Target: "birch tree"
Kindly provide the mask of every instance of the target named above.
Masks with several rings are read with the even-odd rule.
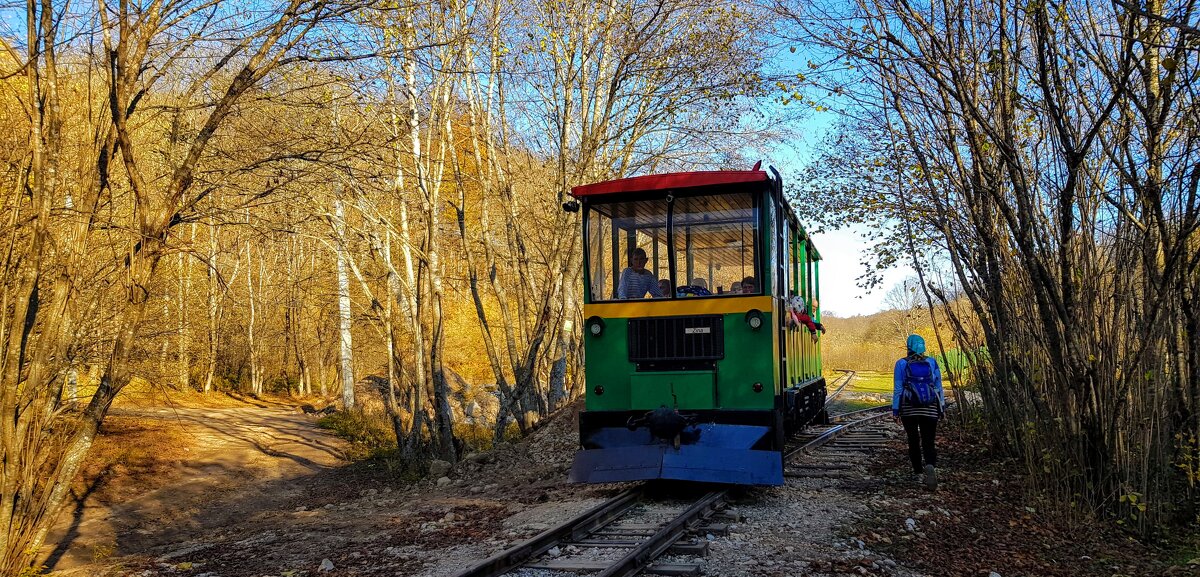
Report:
[[[10,88],[19,76],[22,93],[16,98],[29,120],[23,170],[6,181],[9,240],[4,265],[5,307],[0,335],[0,408],[6,415],[0,434],[4,458],[0,473],[0,521],[6,529],[0,536],[0,573],[17,574],[30,565],[115,397],[133,376],[132,361],[147,308],[161,290],[160,265],[171,251],[172,235],[210,191],[194,187],[198,169],[240,97],[274,71],[305,56],[304,41],[323,22],[348,13],[350,5],[295,0],[278,10],[219,2],[153,1],[112,6],[102,0],[84,10],[98,16],[95,20],[48,1],[27,3],[23,40],[2,43],[10,61],[3,75]],[[116,307],[97,385],[81,412],[62,405],[62,364],[91,305],[80,298],[99,298]],[[86,67],[74,43],[94,23],[101,47],[101,78],[87,78],[102,87],[70,110],[62,95],[72,78],[63,74],[64,52]],[[161,125],[141,120],[147,108],[195,129],[187,138],[167,142],[146,138]],[[97,287],[92,248],[102,241],[117,249],[106,279],[119,294],[106,293]],[[204,43],[212,59],[188,60],[190,68],[182,68],[182,56],[207,37],[236,39],[227,44]],[[156,96],[164,77],[178,74],[169,95]],[[168,146],[170,153],[151,160],[153,147]],[[65,140],[67,118],[72,119],[70,146]],[[67,187],[72,190],[69,210],[64,210]]]
[[[337,257],[337,279],[339,372],[344,410],[351,410],[355,407],[352,337],[351,333],[352,319],[350,296],[350,287],[346,249],[344,245],[345,231],[345,212],[340,198],[335,198],[335,220],[339,239],[334,243]]]

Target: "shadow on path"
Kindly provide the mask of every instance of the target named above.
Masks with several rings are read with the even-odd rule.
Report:
[[[103,474],[76,498],[70,518],[61,520],[46,540],[53,548],[42,562],[50,570],[70,569],[93,562],[93,552],[110,550],[117,555],[141,553],[156,545],[184,541],[202,529],[237,522],[266,511],[274,510],[301,495],[313,476],[345,464],[341,440],[315,426],[315,419],[279,407],[117,409],[112,413],[162,421],[164,426],[182,428],[194,440],[182,479],[108,508],[89,499],[103,483]]]

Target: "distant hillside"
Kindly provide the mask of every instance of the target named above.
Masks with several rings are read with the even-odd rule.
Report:
[[[823,365],[827,369],[842,369],[890,371],[896,359],[905,354],[905,340],[908,334],[917,333],[925,338],[931,353],[936,352],[937,346],[927,313],[923,310],[907,311],[889,310],[866,316],[840,317],[826,315],[821,319],[827,330],[822,342]]]

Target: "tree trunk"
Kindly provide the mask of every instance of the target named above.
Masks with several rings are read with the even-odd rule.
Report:
[[[352,318],[349,275],[347,269],[347,258],[345,242],[345,213],[342,201],[339,197],[335,202],[335,222],[338,237],[336,244],[338,300],[339,372],[343,406],[346,411],[355,409],[352,337],[351,338]]]
[[[261,362],[255,335],[257,307],[256,303],[257,295],[254,284],[254,266],[251,242],[247,240],[246,249],[247,305],[248,309],[247,324],[247,341],[249,360],[249,370],[251,394],[258,395],[263,394],[262,371]]]
[[[208,350],[207,367],[203,389],[204,394],[212,391],[218,362],[217,356],[219,340],[220,299],[223,293],[219,275],[219,256],[218,247],[219,228],[214,219],[210,218],[209,223],[208,263],[207,272],[208,276],[207,295],[208,331]]]
[[[179,348],[177,368],[177,372],[180,382],[181,390],[190,390],[191,350],[190,303],[191,291],[191,258],[181,250],[178,254],[178,263],[180,276],[179,291],[179,333],[178,338]],[[194,246],[196,235],[197,224],[193,223],[190,228],[190,239],[189,246]]]

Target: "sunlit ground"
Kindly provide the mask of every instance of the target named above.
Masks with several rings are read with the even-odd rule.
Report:
[[[859,371],[847,389],[849,391],[892,394],[893,390],[893,375],[889,373],[870,371]]]
[[[844,391],[831,402],[829,409],[831,413],[842,413],[879,406],[889,401],[892,391],[893,383],[891,374],[873,371],[858,371],[854,379]],[[825,376],[830,386],[828,393],[833,394],[835,381],[843,373],[832,373]]]

